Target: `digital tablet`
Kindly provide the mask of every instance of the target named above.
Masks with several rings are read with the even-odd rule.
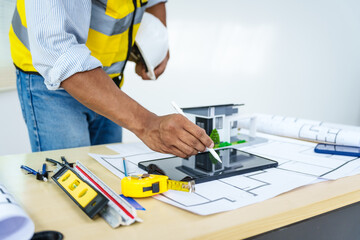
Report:
[[[220,163],[215,160],[209,152],[200,153],[196,155],[186,158],[175,157],[162,159],[139,162],[138,166],[151,174],[167,175],[171,180],[188,181],[193,180],[197,183],[207,182],[213,180],[252,172],[269,168],[275,167],[279,164],[275,161],[262,157],[244,152],[240,150],[232,148],[215,150],[219,155],[223,163]]]

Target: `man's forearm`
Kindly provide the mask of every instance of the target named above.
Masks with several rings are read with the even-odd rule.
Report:
[[[62,82],[61,86],[71,95],[84,105],[98,113],[110,119],[116,123],[128,129],[137,135],[141,134],[147,128],[147,124],[152,118],[156,117],[156,115],[148,111],[118,88],[112,80],[100,67],[89,71],[77,73]]]

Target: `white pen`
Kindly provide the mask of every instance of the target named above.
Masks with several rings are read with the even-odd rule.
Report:
[[[207,149],[218,162],[222,163],[222,162],[219,156],[213,148],[208,148],[207,146]],[[185,117],[186,117],[186,116],[180,107],[173,101],[171,103],[173,107],[174,107],[177,112]]]

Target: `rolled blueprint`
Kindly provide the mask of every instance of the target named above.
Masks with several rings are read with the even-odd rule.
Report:
[[[4,240],[21,239],[29,239],[33,236],[34,232],[34,224],[25,212],[16,202],[12,196],[3,185],[0,184],[0,239]]]
[[[317,121],[302,119],[280,116],[272,115],[256,114],[257,118],[257,131],[269,134],[282,136],[312,141],[317,142],[360,147],[360,127],[322,122],[323,121]],[[238,121],[238,126],[241,128],[249,128],[249,120]]]

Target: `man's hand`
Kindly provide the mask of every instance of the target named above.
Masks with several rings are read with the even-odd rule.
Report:
[[[162,116],[160,117],[155,115],[149,119],[147,128],[141,133],[137,135],[148,147],[155,151],[172,154],[184,158],[186,158],[190,156],[206,150],[206,146],[212,148],[214,144],[210,137],[206,134],[205,130],[196,125],[180,114],[172,114],[170,115]]]
[[[154,69],[154,74],[155,72],[156,79],[164,72],[168,62],[169,58],[169,50],[164,60]],[[135,68],[135,72],[144,80],[150,80],[150,79],[146,72],[144,64],[141,62],[137,62]]]

